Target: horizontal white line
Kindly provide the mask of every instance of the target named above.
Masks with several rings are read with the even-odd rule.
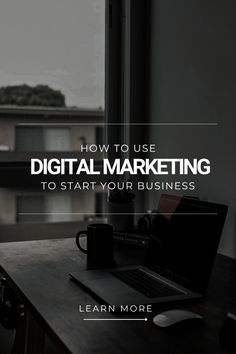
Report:
[[[170,122],[164,123],[165,122],[155,123],[147,123],[143,122],[135,123],[104,123],[106,122],[98,123],[85,122],[81,123],[68,122],[62,123],[49,123],[41,122],[33,123],[24,122],[16,124],[19,126],[216,126],[220,125],[216,122],[178,122],[174,123]]]
[[[147,322],[149,320],[146,318],[128,318],[130,319],[126,318],[122,319],[123,318],[85,318],[82,320],[87,321],[143,321]]]
[[[97,214],[91,213],[67,213],[62,212],[42,213],[34,213],[28,212],[30,213],[16,213],[19,215],[32,215],[30,216],[37,215],[82,215],[97,216],[97,215],[101,216],[116,215],[116,216],[123,215],[144,215],[144,213],[95,213]],[[203,215],[209,216],[210,215],[214,216],[219,214],[217,213],[153,213],[150,215],[162,216],[164,215],[169,216],[173,215],[177,216],[192,215],[194,216]]]

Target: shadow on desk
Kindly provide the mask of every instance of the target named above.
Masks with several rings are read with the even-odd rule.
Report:
[[[13,344],[15,332],[15,330],[7,330],[0,326],[0,336],[1,350],[1,354],[9,354],[11,353],[11,349]]]
[[[11,352],[14,340],[15,332],[15,330],[7,330],[2,327],[0,327],[0,339],[1,347],[0,345],[1,350],[1,354],[11,354]],[[58,354],[57,348],[54,345],[51,340],[47,337],[45,339],[45,354]]]

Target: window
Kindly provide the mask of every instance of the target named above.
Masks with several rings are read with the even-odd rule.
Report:
[[[70,128],[48,128],[44,129],[44,147],[46,151],[70,151],[71,149],[71,145]]]
[[[89,216],[96,216],[96,191],[70,190],[42,191],[41,185],[35,183],[31,184],[29,169],[29,162],[32,157],[47,158],[80,157],[81,144],[103,143],[103,129],[101,125],[104,121],[105,100],[104,96],[105,82],[105,0],[62,1],[54,0],[18,0],[13,6],[12,2],[4,2],[0,14],[0,41],[2,52],[0,67],[0,89],[8,87],[0,97],[0,225],[18,223],[24,224],[35,223],[81,222]]]
[[[43,129],[41,128],[23,128],[17,127],[16,132],[16,139],[15,143],[16,151],[42,151],[44,146],[44,142]]]
[[[71,128],[54,128],[32,127],[17,127],[15,132],[16,136],[15,141],[15,147],[16,151],[61,151],[59,152],[66,151],[71,151]]]
[[[149,60],[145,44],[146,32],[146,1],[87,0],[77,1],[69,0],[65,3],[57,0],[18,0],[13,7],[11,2],[5,2],[1,8],[0,17],[0,41],[2,54],[0,66],[0,81],[2,86],[20,85],[37,86],[35,91],[41,91],[40,99],[23,87],[24,95],[6,106],[0,106],[0,223],[11,223],[22,208],[16,198],[27,192],[33,196],[41,191],[24,179],[24,174],[29,168],[28,162],[31,156],[52,157],[54,153],[57,158],[75,152],[77,158],[82,144],[107,143],[139,143],[145,135],[144,129],[136,127],[131,129],[128,123],[142,122],[146,114],[145,103],[146,77],[143,69],[145,61]],[[77,191],[64,192],[65,202],[47,202],[50,192],[44,192],[44,206],[47,216],[46,221],[59,220],[53,205],[66,205],[59,215],[70,215],[73,221],[85,219],[87,215],[101,214],[103,198],[99,190],[89,192]],[[55,106],[59,90],[64,97],[64,101],[60,99],[60,107]],[[55,91],[52,98],[47,100],[48,87]],[[104,120],[104,115],[108,124],[103,131],[101,124]],[[106,69],[105,66],[105,33],[106,35]],[[44,104],[46,100],[52,102],[50,107]],[[26,104],[29,95],[31,105]],[[107,18],[105,31],[105,9]],[[28,210],[31,203],[28,198]],[[39,106],[43,101],[44,105]],[[108,155],[112,160],[113,156]],[[26,203],[24,209],[26,213]]]
[[[19,223],[32,222],[45,222],[46,218],[44,214],[45,212],[45,199],[43,195],[28,195],[26,196],[16,196],[16,216],[17,220],[15,220]],[[31,215],[28,215],[29,209],[31,213]]]
[[[53,193],[28,195],[16,196],[16,214],[18,223],[30,223],[34,222],[38,223],[43,222],[53,222],[72,221],[71,210],[71,199],[69,193]]]

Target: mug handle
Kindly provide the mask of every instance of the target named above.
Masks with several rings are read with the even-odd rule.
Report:
[[[89,251],[83,248],[82,247],[80,244],[80,236],[82,235],[86,235],[87,237],[87,231],[79,231],[76,236],[76,242],[77,246],[83,253],[87,254],[88,252]]]

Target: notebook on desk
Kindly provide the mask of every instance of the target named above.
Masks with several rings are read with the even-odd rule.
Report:
[[[75,281],[99,297],[106,303],[114,306],[137,304],[150,304],[203,298],[205,293],[213,265],[224,223],[227,212],[227,206],[182,197],[175,206],[171,213],[166,212],[160,215],[158,231],[156,235],[152,235],[149,241],[144,265],[106,270],[86,270],[69,274]]]

